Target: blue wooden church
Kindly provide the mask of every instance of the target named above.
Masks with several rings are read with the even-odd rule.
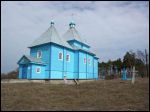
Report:
[[[56,29],[55,28],[54,23],[52,20],[49,28],[38,38],[29,46],[30,50],[30,56],[23,55],[21,59],[18,61],[19,67],[19,79],[65,79],[63,78],[71,79],[97,79],[98,77],[98,58],[94,53],[90,51],[90,46],[85,43],[80,36],[75,28],[75,24],[74,22],[70,22],[68,31],[61,37],[59,35]]]

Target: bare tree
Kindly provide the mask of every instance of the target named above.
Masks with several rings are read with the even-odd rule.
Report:
[[[149,73],[148,60],[148,54],[146,48],[145,51],[145,56],[146,66],[147,76],[148,78]]]
[[[145,48],[145,52],[143,52],[139,50],[137,50],[136,58],[137,57],[139,59],[145,64],[147,77],[148,77],[149,73],[149,67],[148,66],[149,62],[147,50]]]

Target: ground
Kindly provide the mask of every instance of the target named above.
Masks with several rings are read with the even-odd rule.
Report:
[[[141,111],[139,110],[148,111],[149,109],[149,79],[147,78],[136,78],[135,85],[131,84],[131,81],[121,81],[121,79],[105,80],[101,80],[85,83],[84,83],[77,85],[56,85],[31,83],[19,84],[1,84],[1,110],[41,110],[39,111],[46,110],[61,110],[59,111],[68,110],[115,110],[120,110],[125,111],[136,110]]]

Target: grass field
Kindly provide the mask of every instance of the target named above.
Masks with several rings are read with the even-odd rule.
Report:
[[[130,111],[133,110],[143,110],[148,111],[149,109],[149,79],[147,78],[137,78],[134,85],[132,85],[130,81],[121,81],[120,79],[106,80],[101,80],[90,82],[84,83],[77,85],[55,85],[39,84],[35,83],[17,84],[1,84],[1,110],[61,110],[59,111],[68,110],[126,110]]]

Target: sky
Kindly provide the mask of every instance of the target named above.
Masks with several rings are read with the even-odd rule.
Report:
[[[91,46],[91,50],[95,51],[99,58],[99,62],[107,62],[109,59],[114,60],[123,57],[127,51],[132,50],[134,51],[147,49],[149,51],[149,2],[143,1],[97,1],[93,2],[93,1],[35,1],[2,1],[1,4],[1,73],[7,73],[17,68],[18,67],[17,62],[24,54],[29,56],[30,52],[28,46],[45,31],[47,30],[50,25],[50,21],[53,19],[55,23],[55,26],[60,36],[61,36],[67,31],[69,27],[69,23],[73,20],[76,24],[76,28],[82,38]]]

